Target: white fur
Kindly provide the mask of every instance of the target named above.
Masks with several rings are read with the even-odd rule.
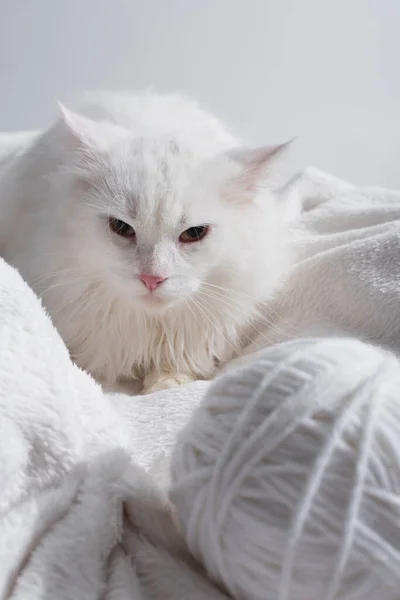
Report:
[[[212,377],[219,363],[225,363],[235,357],[257,327],[260,309],[278,284],[287,264],[285,210],[268,185],[269,162],[276,149],[239,150],[237,140],[214,118],[183,97],[148,94],[100,94],[89,99],[75,114],[61,107],[61,118],[8,165],[0,181],[1,210],[0,251],[41,297],[75,361],[107,385],[149,377],[153,383],[163,378],[165,386],[190,379]],[[189,227],[210,224],[210,233],[202,242],[185,245],[177,243],[180,234]],[[108,216],[120,219],[133,226],[137,235],[134,243],[119,237],[108,228]],[[168,278],[151,297],[137,276],[141,272],[158,273]]]

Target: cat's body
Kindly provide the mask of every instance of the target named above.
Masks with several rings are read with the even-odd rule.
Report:
[[[239,150],[237,140],[214,118],[183,98],[146,93],[129,96],[99,95],[85,103],[77,115],[63,109],[61,118],[47,131],[33,139],[7,163],[0,177],[0,254],[19,271],[42,299],[76,363],[112,388],[117,382],[142,380],[147,391],[199,378],[211,378],[219,365],[233,359],[257,330],[258,315],[282,276],[287,265],[285,211],[265,184],[267,165],[277,149]]]

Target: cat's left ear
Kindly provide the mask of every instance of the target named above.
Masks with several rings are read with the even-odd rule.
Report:
[[[227,152],[227,156],[232,168],[229,173],[227,182],[233,195],[242,200],[251,199],[256,195],[257,189],[264,185],[267,180],[271,177],[271,172],[277,160],[283,156],[288,149],[293,140],[291,140],[285,143],[273,146],[256,148],[236,148]]]

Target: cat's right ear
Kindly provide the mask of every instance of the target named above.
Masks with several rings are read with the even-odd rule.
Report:
[[[98,130],[98,124],[90,119],[81,116],[68,109],[58,101],[59,113],[59,121],[66,135],[65,138],[70,149],[92,149],[98,147],[101,143],[101,139]]]

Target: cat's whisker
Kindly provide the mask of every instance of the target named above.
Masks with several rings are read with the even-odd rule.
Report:
[[[34,285],[40,284],[44,282],[49,279],[54,278],[59,275],[64,275],[67,273],[74,272],[78,272],[81,270],[80,269],[76,267],[74,268],[69,268],[57,270],[40,277],[34,278],[30,281]]]
[[[274,341],[266,335],[255,326],[254,322],[257,318],[257,315],[252,318],[245,318],[245,323],[250,327],[256,331],[258,335],[270,345],[274,343]],[[220,297],[211,295],[208,292],[207,294],[203,293],[205,297],[209,296],[209,297],[228,305],[227,301]],[[238,331],[242,332],[242,336],[247,338],[249,342],[255,342],[250,335],[242,330],[237,326]],[[213,303],[213,309],[215,306]]]
[[[191,299],[190,295],[187,299],[186,297],[183,298],[188,309],[191,313],[194,319],[197,320],[197,318],[195,314],[190,305],[189,300],[191,300]]]
[[[266,302],[256,296],[249,294],[246,292],[237,290],[232,288],[220,286],[206,281],[202,281],[202,286],[210,287],[221,291],[222,292],[226,292],[237,295],[241,297],[247,298],[258,303],[258,304],[263,305],[267,307],[275,314],[279,317],[281,317],[271,305],[270,307],[270,301]]]
[[[238,354],[238,348],[234,346],[230,340],[225,336],[221,327],[217,327],[217,322],[211,317],[214,317],[213,313],[206,308],[203,303],[200,302],[198,298],[194,299],[192,296],[191,299],[197,308],[202,311],[203,315],[207,317],[207,312],[209,316],[208,319],[209,321],[215,329],[219,336],[220,335],[227,345],[231,347],[234,353],[234,354]]]
[[[102,299],[102,291],[106,292],[108,289],[105,284],[101,284],[96,286],[95,294],[92,286],[88,286],[81,294],[78,299],[74,296],[70,298],[65,302],[52,311],[53,316],[63,312],[70,306],[74,306],[75,305],[79,306],[84,304],[87,299]]]
[[[211,299],[212,300],[216,300],[218,304],[221,303],[225,306],[228,306],[233,312],[236,308],[234,304],[230,303],[222,297],[215,295],[215,294],[205,290],[204,291],[198,290],[199,291],[195,292],[203,298]],[[210,304],[212,308],[217,310],[221,314],[223,313],[218,305],[216,306],[214,302],[212,305]]]
[[[243,339],[247,338],[248,343],[250,343],[254,341],[249,335],[249,334],[244,331],[237,324],[236,326],[236,330],[241,334],[241,338]],[[270,345],[274,342],[269,338],[264,335],[255,328],[251,323],[246,320],[250,326],[254,328],[263,338]],[[243,356],[243,352],[241,352],[245,349],[241,345],[241,349],[240,353],[236,348],[236,352],[238,356]],[[215,311],[216,308],[214,303],[210,304],[206,303],[211,307],[211,309]],[[222,314],[222,311],[220,311],[220,314]]]
[[[193,304],[202,314],[206,319],[206,321],[209,321],[213,327],[214,328],[216,324],[213,318],[211,317],[214,315],[209,316],[205,313],[203,308],[201,304],[198,300],[199,299],[195,300],[193,297],[189,297]]]
[[[42,277],[34,278],[30,281],[31,285],[38,286],[42,284],[46,281],[50,279],[59,279],[61,275],[64,275],[68,273],[82,273],[81,268],[77,267],[73,268],[69,268],[61,269],[52,272]],[[92,279],[96,279],[97,276],[92,274],[85,274],[84,276],[80,275],[88,280]]]
[[[83,315],[90,309],[94,307],[97,302],[101,302],[102,299],[100,294],[96,294],[92,295],[88,294],[88,301],[85,302],[86,297],[84,296],[82,297],[75,310],[70,313],[66,315],[67,319],[63,321],[70,326],[75,321]],[[103,288],[98,288],[97,292],[100,291],[107,288],[104,285]],[[65,309],[68,303],[62,307]],[[86,291],[89,292],[89,290]]]
[[[259,323],[273,330],[280,335],[288,339],[293,339],[293,337],[282,329],[278,327],[271,321],[263,315],[257,310],[255,314],[245,319],[245,322],[260,334],[265,340],[269,340],[269,343],[274,343],[270,339],[255,326],[255,322]],[[211,297],[218,301],[223,303],[228,306],[232,306],[225,298],[221,293],[216,290],[212,291],[208,290],[204,290],[203,292],[199,291],[197,293],[207,294]],[[241,305],[244,309],[247,306],[243,300]],[[238,296],[234,302],[238,302],[241,300]]]
[[[226,300],[224,295],[216,293],[215,291],[211,292],[208,289],[198,293],[204,294],[211,298],[213,298],[226,306],[229,306],[233,311],[235,307],[236,308],[248,308],[248,304],[238,297],[231,302],[229,302]],[[273,322],[261,314],[257,310],[252,316],[245,319],[249,324],[253,321],[256,321],[285,335],[285,332],[277,329]],[[239,307],[235,306],[239,303]]]
[[[256,296],[252,295],[247,292],[227,287],[228,286],[222,286],[205,281],[201,281],[203,286],[213,288],[222,292],[227,292],[231,294],[237,295],[241,297],[247,298],[258,303],[269,307],[270,302],[266,302]],[[270,307],[272,312],[278,315],[275,310]]]
[[[80,277],[69,280],[63,281],[59,281],[51,285],[40,291],[39,292],[39,296],[42,297],[44,296],[58,287],[67,286],[77,283],[81,281],[87,281],[91,279],[85,275]],[[96,279],[93,275],[93,278],[96,282]]]
[[[56,308],[52,309],[51,313],[53,318],[61,313],[64,313],[69,306],[73,306],[77,305],[77,302],[76,297],[72,297],[74,298],[70,298],[65,302],[60,305]],[[79,306],[84,303],[87,292],[87,290],[80,296],[78,306]]]
[[[276,325],[272,319],[270,319],[258,309],[256,314],[254,318],[259,322],[268,326],[279,334],[290,340],[294,337],[289,333]],[[221,299],[223,293],[232,293],[237,297],[243,299],[243,306],[245,305],[244,300],[248,299],[252,301],[256,301],[257,299],[249,294],[236,291],[229,288],[225,288],[206,282],[202,282],[202,285],[213,288],[215,294],[221,294]],[[258,302],[258,305],[263,306],[271,312],[275,313],[276,317],[279,319],[281,318],[277,311],[272,308],[268,303],[264,302]]]

